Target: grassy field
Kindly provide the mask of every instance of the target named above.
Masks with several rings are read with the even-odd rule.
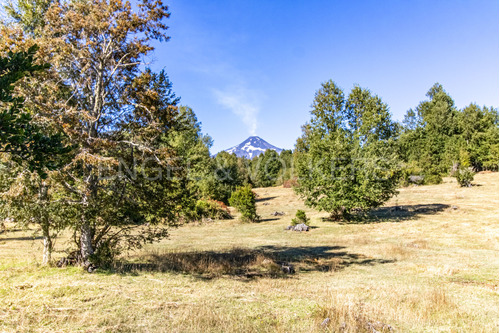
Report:
[[[115,270],[89,274],[76,267],[61,268],[41,267],[41,240],[32,238],[32,232],[14,229],[0,235],[0,331],[40,332],[325,332],[494,332],[499,330],[498,293],[498,173],[477,174],[472,188],[459,188],[453,179],[446,179],[442,185],[405,188],[383,208],[378,209],[365,224],[342,224],[325,220],[326,214],[310,210],[287,188],[258,188],[258,210],[263,222],[251,224],[240,223],[237,219],[185,226],[172,231],[169,239],[127,256],[128,264],[119,265]],[[312,230],[306,233],[284,231],[297,209],[304,209],[311,218]],[[284,263],[294,266],[296,274],[283,274],[280,267]],[[285,212],[284,216],[271,216],[274,211]],[[57,247],[64,248],[66,244],[60,239]]]

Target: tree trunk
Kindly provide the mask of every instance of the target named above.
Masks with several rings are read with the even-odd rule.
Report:
[[[86,215],[85,212],[88,208],[89,202],[93,201],[86,196],[85,195],[83,202],[83,206],[84,210],[81,219],[82,223],[80,229],[81,236],[80,237],[80,252],[82,259],[82,265],[87,268],[92,264],[90,258],[94,253],[93,241],[94,239],[94,230],[90,224]],[[91,197],[95,198],[96,194],[96,178],[91,175],[88,178],[87,188],[89,193]],[[91,172],[93,166],[87,166],[88,171]]]
[[[51,256],[53,248],[53,245],[48,226],[47,228],[43,228],[43,258],[42,263],[43,265],[47,265],[49,264],[51,260]]]
[[[90,260],[90,256],[94,254],[94,250],[93,248],[92,241],[93,235],[92,230],[88,222],[84,221],[81,227],[80,248],[82,259],[82,264],[86,267],[90,265],[91,264]]]
[[[39,222],[41,226],[42,230],[43,238],[43,255],[42,264],[47,265],[50,263],[53,246],[51,237],[50,232],[51,227],[50,220],[47,216],[45,209],[42,209],[42,216],[39,216]],[[42,182],[40,186],[39,193],[39,199],[42,206],[47,206],[47,199],[48,187],[46,183]]]

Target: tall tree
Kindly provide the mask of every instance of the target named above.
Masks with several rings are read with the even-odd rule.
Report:
[[[285,150],[287,149],[280,151],[279,158],[282,167],[280,173],[279,179],[279,183],[283,183],[283,182],[288,180],[292,180],[295,175],[294,176],[293,163],[293,151],[291,150]]]
[[[459,133],[457,137],[457,143],[458,149],[462,152],[462,156],[466,155],[468,166],[472,167],[476,170],[482,170],[486,168],[494,170],[498,170],[498,111],[493,108],[480,107],[475,104],[471,104],[458,112],[458,129]]]
[[[265,153],[259,155],[253,162],[254,167],[255,171],[254,173],[255,177],[254,182],[257,187],[268,187],[273,186],[277,183],[280,172],[283,167],[282,162],[279,155],[276,151],[270,149],[263,152]]]
[[[436,83],[427,93],[428,100],[421,102],[415,110],[410,109],[407,113],[403,122],[403,130],[398,141],[399,154],[405,163],[406,174],[422,174],[427,183],[440,183],[443,177],[458,167],[471,167],[477,171],[487,168],[493,170],[498,169],[498,111],[493,108],[480,107],[472,104],[459,111],[455,106],[453,99],[449,96],[441,85]]]
[[[221,201],[228,204],[232,192],[239,186],[243,185],[246,179],[241,172],[241,165],[236,155],[223,151],[215,156],[207,167],[209,173],[205,175],[205,178],[202,183],[203,188],[202,193],[204,197]]]
[[[19,224],[35,223],[41,228],[43,239],[43,264],[50,263],[53,246],[53,237],[65,226],[68,219],[67,206],[56,196],[60,187],[54,185],[53,179],[49,177],[50,171],[60,167],[68,157],[71,147],[64,144],[64,137],[59,131],[60,129],[35,117],[36,109],[25,107],[25,99],[18,93],[30,78],[36,73],[45,71],[50,66],[35,64],[34,56],[39,47],[33,45],[25,51],[7,51],[5,57],[0,57],[0,146],[3,154],[1,164],[2,210]]]
[[[140,71],[147,57],[155,48],[150,44],[154,40],[167,41],[165,20],[170,15],[166,6],[160,1],[141,1],[134,5],[119,0],[52,1],[43,18],[44,25],[32,37],[41,47],[38,56],[51,62],[50,79],[45,80],[43,85],[31,85],[25,96],[45,96],[27,101],[49,119],[59,123],[75,147],[75,156],[58,172],[57,179],[66,189],[66,195],[78,209],[78,221],[73,225],[83,263],[87,265],[117,248],[140,246],[143,242],[155,240],[166,235],[166,225],[175,223],[183,213],[177,209],[185,199],[184,170],[177,165],[176,150],[164,142],[174,127],[179,112],[174,98],[166,101],[161,98],[170,93],[169,86],[161,85],[162,77],[156,77],[149,71]],[[59,83],[56,89],[49,89],[55,82]],[[43,90],[46,94],[37,94],[35,90]],[[16,6],[18,12],[23,10],[23,6]],[[156,178],[158,174],[170,176],[164,177]],[[170,197],[161,197],[170,193]]]
[[[402,159],[406,162],[417,166],[417,171],[423,174],[427,183],[437,183],[441,182],[441,176],[450,170],[452,164],[454,159],[457,154],[457,147],[453,138],[458,134],[457,119],[457,110],[453,100],[439,83],[435,83],[429,90],[426,95],[430,100],[423,101],[416,107],[415,111],[411,109],[407,112],[404,122],[404,130],[399,141]]]
[[[330,212],[333,218],[349,218],[355,210],[366,210],[380,205],[396,193],[396,187],[398,171],[397,164],[397,157],[393,151],[396,129],[395,123],[391,120],[387,105],[378,97],[359,87],[355,87],[346,99],[343,92],[332,80],[322,84],[314,99],[311,121],[303,127],[303,134],[296,144],[295,166],[298,177],[297,193],[305,198],[306,205],[322,210]]]

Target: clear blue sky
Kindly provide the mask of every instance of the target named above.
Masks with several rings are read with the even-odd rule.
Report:
[[[499,14],[498,1],[425,0],[413,1],[389,0],[325,1],[313,0],[307,1],[166,0],[172,16],[168,21],[171,41],[159,44],[152,60],[153,69],[165,68],[183,105],[191,106],[202,123],[203,132],[209,134],[214,140],[212,154],[237,144],[252,134],[258,135],[278,147],[293,148],[297,137],[301,135],[301,126],[310,119],[310,105],[322,82],[332,79],[347,92],[356,84],[369,89],[389,105],[394,119],[401,120],[405,112],[426,98],[425,93],[436,82],[440,82],[461,108],[472,102],[482,105],[498,107],[499,93]]]

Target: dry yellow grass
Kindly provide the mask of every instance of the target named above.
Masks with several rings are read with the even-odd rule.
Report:
[[[250,224],[233,220],[185,226],[173,231],[170,238],[125,257],[132,265],[122,265],[114,272],[85,273],[78,268],[46,268],[36,265],[41,261],[39,240],[30,239],[31,233],[15,229],[0,235],[0,331],[13,332],[166,332],[310,332],[323,331],[358,332],[362,331],[435,332],[498,332],[498,173],[478,174],[473,188],[459,188],[453,179],[446,179],[442,185],[405,188],[383,208],[374,213],[367,224],[341,224],[324,220],[327,214],[307,209],[289,188],[256,189],[259,195],[258,212],[263,218],[262,223]],[[306,233],[284,231],[298,208],[306,211],[314,228]],[[281,273],[280,262],[287,262],[297,267],[294,276]],[[285,216],[270,216],[273,211],[283,211]],[[58,247],[63,249],[65,241],[59,240]]]

